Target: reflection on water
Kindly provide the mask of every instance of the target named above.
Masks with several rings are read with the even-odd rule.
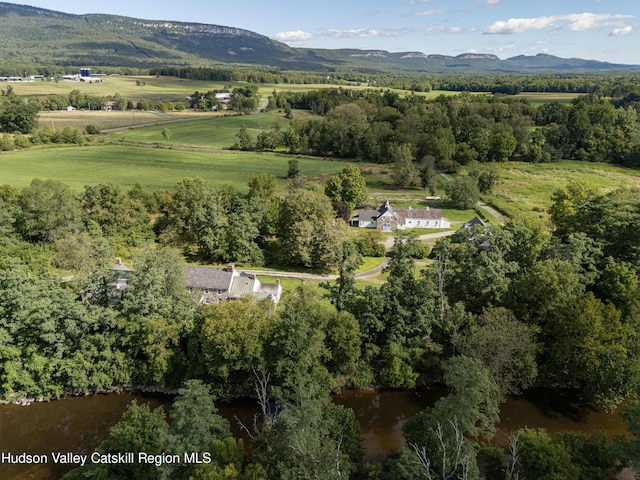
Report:
[[[521,397],[510,397],[506,403],[501,406],[500,413],[501,420],[498,426],[494,442],[504,447],[508,435],[513,431],[523,427],[536,428],[545,428],[551,436],[563,431],[574,431],[588,434],[597,429],[603,429],[609,438],[619,435],[624,435],[628,433],[619,413],[623,407],[619,407],[614,413],[607,413],[582,406],[576,402],[569,399],[560,399],[548,391],[536,391]]]
[[[90,453],[108,436],[110,428],[118,421],[130,402],[135,399],[140,403],[149,403],[151,408],[170,405],[173,396],[145,396],[122,393],[69,398],[47,403],[35,403],[29,406],[0,405],[0,452],[46,454],[50,456],[52,452]],[[445,392],[440,386],[408,392],[344,391],[334,397],[335,402],[353,409],[363,429],[367,454],[372,458],[384,456],[390,452],[403,446],[402,426],[406,420],[434,403]],[[521,427],[544,428],[552,434],[566,430],[588,433],[597,428],[603,428],[610,437],[627,432],[617,412],[608,414],[591,410],[544,392],[535,392],[523,397],[510,398],[501,407],[501,421],[497,427],[496,443],[505,445],[507,434]],[[50,463],[46,465],[14,465],[0,464],[0,480],[41,480],[58,477],[70,468]],[[234,435],[241,436],[240,421],[250,429],[258,409],[255,401],[242,399],[231,403],[218,405],[220,413],[230,421]]]
[[[110,428],[116,423],[131,401],[137,399],[139,403],[148,402],[153,409],[163,404],[160,400],[149,397],[137,396],[126,393],[88,396],[90,397],[72,397],[50,402],[34,403],[28,406],[10,405],[0,405],[0,452],[39,454],[49,455],[49,463],[38,465],[16,465],[0,464],[0,480],[13,480],[57,478],[70,468],[52,463],[51,452],[70,452],[82,454],[90,453],[108,436]]]
[[[402,427],[405,421],[434,403],[444,392],[442,388],[433,388],[416,391],[356,391],[352,390],[344,391],[334,397],[334,402],[353,409],[364,433],[365,439],[365,448],[368,456],[373,458],[385,456],[390,452],[402,448],[404,441],[402,433]]]

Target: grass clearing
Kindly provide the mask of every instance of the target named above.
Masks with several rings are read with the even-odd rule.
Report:
[[[568,104],[576,98],[586,94],[576,93],[568,93],[546,92],[524,92],[510,97],[516,99],[526,99],[531,104],[536,107],[548,102],[556,102],[564,104]]]
[[[284,129],[288,125],[288,121],[279,112],[269,112],[253,115],[232,115],[212,117],[144,127],[113,132],[110,136],[111,140],[121,142],[146,143],[160,143],[168,145],[190,145],[224,149],[228,149],[238,141],[237,134],[243,124],[247,127],[249,135],[255,140],[260,131],[269,130],[274,124],[278,124]],[[171,136],[169,140],[165,141],[162,132],[166,129],[170,130]]]
[[[111,182],[128,189],[138,182],[148,189],[172,189],[181,178],[199,176],[215,185],[228,184],[246,192],[249,175],[256,173],[270,173],[277,176],[280,188],[285,189],[287,184],[286,174],[290,156],[271,153],[264,153],[229,151],[196,151],[123,145],[75,146],[37,148],[25,150],[0,153],[0,184],[8,184],[20,188],[27,186],[35,178],[58,180],[68,185],[75,191],[81,191],[85,185]],[[329,175],[335,174],[344,168],[345,162],[306,157],[297,157],[304,174],[315,180],[321,180]]]
[[[633,186],[640,187],[640,171],[608,164],[571,161],[563,161],[558,163],[540,164],[533,164],[518,162],[510,162],[497,165],[500,179],[492,194],[484,197],[486,201],[508,216],[512,216],[524,213],[532,213],[542,218],[546,218],[546,211],[551,204],[551,196],[554,191],[565,186],[569,182],[580,179],[599,189],[602,193],[617,188],[627,186]]]
[[[363,263],[356,269],[355,273],[360,273],[368,271],[380,266],[384,262],[384,257],[363,257]]]
[[[183,111],[176,111],[164,113],[155,111],[79,111],[69,112],[65,111],[43,112],[39,113],[39,129],[46,126],[56,129],[61,129],[66,126],[70,126],[84,130],[87,125],[94,125],[100,130],[105,130],[135,126],[169,122],[181,120],[189,120],[204,119],[222,115],[216,112],[201,112],[188,109]]]

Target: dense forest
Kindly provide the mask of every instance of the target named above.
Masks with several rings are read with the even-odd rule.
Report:
[[[22,190],[1,188],[0,295],[2,354],[0,382],[4,399],[47,398],[139,385],[185,386],[173,407],[170,427],[159,412],[133,405],[102,448],[107,452],[141,449],[156,452],[190,450],[215,452],[216,461],[206,468],[237,468],[237,478],[357,478],[377,472],[378,478],[421,478],[425,471],[465,471],[465,478],[477,478],[477,454],[502,463],[500,450],[482,446],[481,439],[491,439],[503,397],[539,385],[579,395],[585,403],[609,410],[636,394],[640,370],[638,310],[640,306],[639,190],[624,188],[601,194],[583,183],[573,183],[553,193],[551,232],[535,221],[515,218],[505,225],[467,228],[435,244],[429,265],[418,272],[412,259],[418,242],[410,236],[398,235],[383,286],[362,288],[353,281],[361,253],[345,233],[322,190],[303,182],[293,182],[287,195],[270,211],[272,185],[269,175],[252,177],[248,196],[227,187],[213,188],[197,178],[180,180],[173,192],[123,191],[109,184],[88,187],[77,197],[62,183],[38,180]],[[183,274],[184,255],[230,258],[225,248],[245,247],[247,255],[260,256],[260,238],[286,243],[292,259],[330,259],[341,277],[320,290],[304,285],[286,293],[278,307],[249,299],[199,306],[186,289]],[[427,382],[444,382],[450,393],[405,426],[408,448],[383,464],[367,465],[362,458],[362,444],[352,413],[330,403],[329,391],[344,387],[410,388]],[[544,432],[524,430],[515,440],[521,460],[517,468],[530,479],[544,468],[563,468],[568,479],[592,470],[605,479],[632,458],[633,443],[572,434],[552,441]],[[216,417],[211,402],[193,399],[257,394],[264,404],[264,418],[254,437],[252,455],[248,458],[220,420],[201,420]],[[116,253],[131,259],[135,271],[123,296],[115,293],[109,267]],[[224,478],[182,467],[171,478]],[[127,477],[126,467],[101,465],[103,478]],[[323,232],[320,244],[305,252],[313,236],[302,238],[315,224]],[[534,458],[552,451],[556,464],[540,467]],[[145,466],[143,478],[162,478],[164,469]],[[442,450],[459,454],[455,462],[438,463]],[[190,401],[204,410],[185,419],[186,405]],[[63,283],[54,271],[74,271],[74,278]],[[72,478],[95,478],[92,469],[73,473]],[[630,400],[630,425],[638,423]],[[299,237],[285,238],[293,230]]]

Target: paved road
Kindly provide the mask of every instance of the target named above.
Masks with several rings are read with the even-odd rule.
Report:
[[[485,210],[486,211],[495,218],[500,225],[504,225],[505,223],[505,217],[500,213],[496,210],[488,205],[480,201],[477,204],[478,207]]]

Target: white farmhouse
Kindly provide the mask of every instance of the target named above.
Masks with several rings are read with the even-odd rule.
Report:
[[[372,228],[384,231],[404,230],[414,228],[424,228],[443,229],[450,228],[450,221],[442,216],[441,210],[428,208],[424,209],[408,208],[392,208],[388,200],[377,210],[365,209],[359,211],[359,214],[352,219],[351,225],[363,228]]]

